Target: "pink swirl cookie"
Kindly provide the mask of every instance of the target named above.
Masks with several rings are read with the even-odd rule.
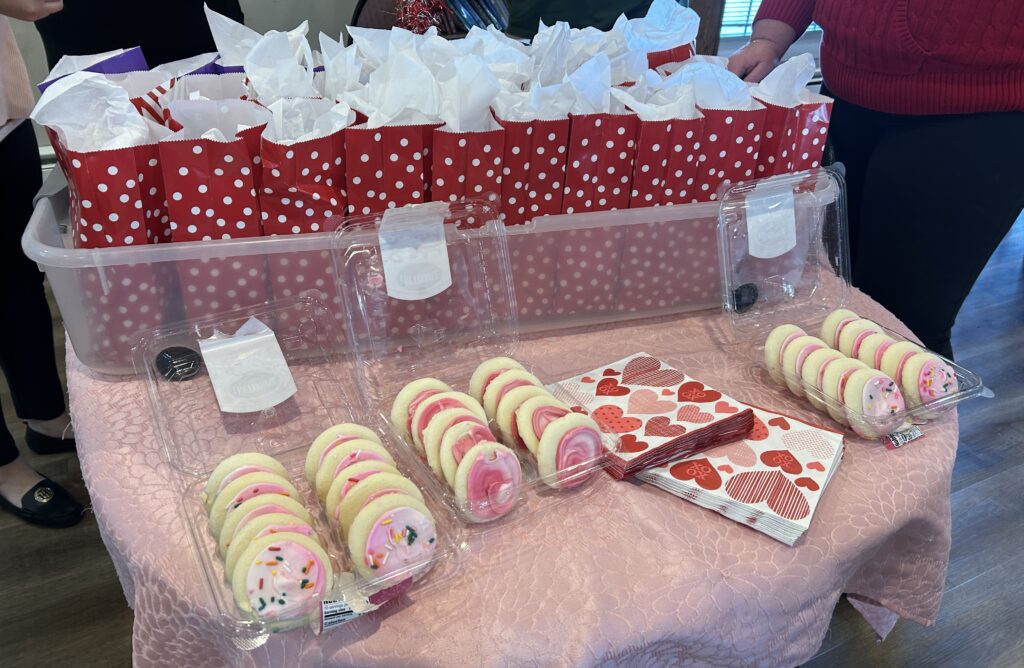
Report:
[[[349,530],[347,541],[356,571],[366,578],[395,578],[396,582],[410,577],[417,578],[430,568],[436,548],[436,531],[433,515],[419,499],[403,494],[388,494],[369,503],[358,512]]]
[[[224,557],[233,542],[235,534],[257,518],[271,514],[288,514],[307,524],[312,525],[313,520],[307,509],[299,502],[291,497],[276,495],[262,495],[250,499],[228,514],[218,536],[218,546],[220,555]]]
[[[580,485],[590,479],[603,463],[605,451],[600,429],[594,420],[582,414],[572,413],[553,421],[545,428],[539,442],[536,454],[539,474],[547,486],[557,488],[568,488]]]
[[[412,443],[412,422],[415,411],[424,400],[438,393],[451,391],[451,387],[442,381],[432,378],[421,378],[407,384],[399,393],[394,400],[390,413],[390,420],[393,430],[405,441]]]
[[[307,454],[305,465],[305,477],[312,484],[315,480],[316,472],[320,464],[330,451],[341,444],[357,439],[363,439],[381,443],[380,437],[376,432],[361,425],[350,423],[343,423],[329,428],[320,434],[313,442]]]
[[[512,369],[501,373],[488,384],[484,392],[482,404],[488,419],[496,421],[497,406],[500,400],[510,391],[519,387],[533,386],[543,387],[541,381],[534,375],[524,370]]]
[[[241,554],[232,575],[232,589],[236,603],[241,610],[254,613],[266,621],[304,620],[314,611],[320,598],[333,587],[334,576],[329,557],[319,543],[311,537],[296,533],[285,532],[264,536],[253,541]]]
[[[864,340],[873,334],[882,332],[881,327],[872,321],[862,318],[849,323],[842,328],[839,334],[839,344],[838,349],[850,358],[858,359],[859,349]]]
[[[455,487],[456,474],[458,466],[467,452],[477,444],[485,442],[495,442],[496,438],[489,428],[474,423],[464,422],[453,426],[445,432],[439,450],[439,459],[444,478],[451,487]]]
[[[788,388],[797,398],[805,395],[802,383],[802,374],[803,366],[808,356],[815,351],[827,348],[826,344],[822,340],[812,336],[800,336],[791,340],[783,350],[782,365],[783,377]]]
[[[828,344],[833,349],[839,349],[839,338],[842,330],[845,326],[854,321],[860,319],[859,315],[848,309],[838,309],[831,312],[826,318],[821,327],[820,338]]]
[[[861,368],[850,375],[846,382],[842,397],[846,407],[846,416],[850,425],[857,434],[866,438],[878,438],[898,427],[901,420],[895,417],[903,412],[905,408],[904,399],[896,382],[884,373],[870,368]]]
[[[535,397],[551,397],[550,393],[546,388],[529,385],[515,388],[506,393],[498,402],[495,422],[500,440],[510,447],[526,449],[525,445],[518,436],[518,430],[516,424],[516,415],[523,404],[528,400]]]
[[[931,403],[958,392],[958,381],[954,369],[937,355],[927,352],[922,352],[914,355],[907,360],[902,370],[901,386],[911,408]],[[934,417],[936,413],[929,411],[923,417]]]
[[[818,411],[827,411],[827,406],[818,396],[822,391],[822,382],[824,374],[829,364],[836,360],[848,359],[838,351],[827,347],[812,352],[807,356],[801,371],[801,377],[804,384],[806,398]]]
[[[785,383],[782,363],[784,350],[794,339],[806,335],[803,329],[791,324],[785,324],[777,327],[770,332],[765,342],[764,357],[765,366],[771,378],[780,385]]]
[[[556,419],[566,416],[571,412],[568,406],[551,395],[532,397],[522,404],[516,412],[514,435],[517,441],[521,440],[528,450],[535,455],[542,435],[546,427]]]
[[[520,499],[521,471],[519,460],[511,449],[497,443],[479,443],[469,450],[458,465],[454,488],[458,504],[472,519],[483,522],[497,519],[512,510]]]
[[[861,343],[858,350],[857,357],[861,362],[874,369],[880,370],[883,356],[890,346],[895,344],[896,340],[883,332],[875,332],[867,336]]]
[[[383,472],[358,481],[339,502],[336,509],[328,518],[337,521],[340,535],[344,538],[347,534],[355,518],[364,507],[373,501],[389,494],[403,494],[423,501],[423,494],[416,485],[400,474]]]
[[[381,445],[375,442],[364,439],[356,439],[342,444],[333,449],[324,459],[319,466],[316,473],[314,485],[319,500],[324,503],[331,485],[341,472],[348,467],[356,463],[366,461],[374,461],[383,462],[395,466],[395,461],[391,454]]]
[[[487,417],[483,409],[476,400],[464,393],[451,391],[438,393],[428,397],[419,404],[415,410],[412,422],[412,441],[421,452],[425,453],[423,441],[423,435],[431,420],[442,411],[455,408],[465,408],[472,412],[483,422],[487,423]]]
[[[337,509],[340,503],[354,486],[358,483],[373,475],[380,473],[391,473],[397,475],[401,475],[398,469],[394,466],[385,462],[369,460],[356,463],[343,469],[333,481],[328,491],[324,504],[328,517],[333,518],[337,516]]]
[[[210,529],[214,536],[218,536],[224,524],[226,517],[246,501],[257,496],[264,495],[287,496],[301,503],[301,496],[290,481],[274,473],[257,472],[243,475],[225,487],[216,497],[210,508]]]
[[[490,382],[494,380],[500,373],[513,369],[524,370],[523,366],[514,359],[506,357],[497,357],[482,362],[472,374],[469,385],[469,394],[482,403],[485,390]]]
[[[212,472],[203,493],[203,500],[208,512],[216,497],[224,487],[243,475],[260,472],[274,473],[288,480],[288,471],[274,458],[261,453],[250,452],[232,455],[223,460]]]
[[[235,537],[224,556],[225,572],[225,578],[229,584],[232,580],[232,574],[240,556],[244,551],[255,539],[276,533],[297,533],[311,537],[316,538],[311,524],[303,521],[290,514],[284,513],[274,513],[261,516],[250,522],[236,532]]]
[[[423,441],[427,462],[436,475],[441,476],[442,472],[440,460],[440,447],[445,433],[454,425],[465,423],[472,423],[486,428],[486,422],[470,410],[465,408],[451,408],[442,411],[432,418],[423,434]]]

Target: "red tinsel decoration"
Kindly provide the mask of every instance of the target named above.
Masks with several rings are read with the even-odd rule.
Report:
[[[397,16],[396,25],[415,33],[423,34],[433,25],[443,34],[450,34],[453,27],[450,11],[443,0],[400,0],[397,4]]]

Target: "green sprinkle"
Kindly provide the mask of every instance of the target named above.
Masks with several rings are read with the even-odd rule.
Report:
[[[417,533],[413,527],[407,525],[406,528],[408,540],[408,545],[412,545],[418,537]]]
[[[280,562],[281,561],[283,561],[283,557],[279,556],[276,556],[275,559]]]
[[[308,579],[302,579],[300,582],[300,589],[305,589],[306,585],[309,581]]]
[[[433,537],[431,537],[428,541],[428,543],[432,543],[431,544],[435,542],[435,538]]]
[[[258,610],[261,611],[267,606],[266,601],[261,597],[260,599],[259,597],[260,606]]]

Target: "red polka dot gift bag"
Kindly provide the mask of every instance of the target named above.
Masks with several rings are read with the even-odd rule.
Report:
[[[629,208],[630,201],[638,125],[638,117],[632,113],[571,114],[566,177],[562,209],[566,214]]]
[[[832,106],[832,99],[807,90],[806,86],[815,71],[815,62],[809,54],[803,54],[784,63],[768,74],[761,83],[752,90],[752,95],[767,107],[764,131],[758,154],[757,177],[763,177],[815,168],[821,165]]]
[[[431,154],[434,130],[441,124],[427,124],[387,126],[372,128],[365,124],[348,128],[345,132],[345,151],[347,178],[348,210],[351,215],[365,215],[393,208],[429,201]]]
[[[647,53],[648,66],[653,69],[665,64],[685,61],[694,54],[692,44],[696,38],[699,27],[700,17],[693,10],[681,5],[675,0],[654,0],[644,17],[633,19],[620,18],[615,25],[615,29],[622,32],[630,49],[643,51]]]

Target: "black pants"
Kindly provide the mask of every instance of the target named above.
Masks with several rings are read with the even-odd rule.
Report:
[[[905,116],[876,112],[836,99],[829,134],[835,157],[846,165],[853,283],[900,318],[930,349],[951,356],[951,332],[957,313],[987,261],[1012,226],[1024,206],[1024,112],[934,116]]]
[[[41,169],[38,149],[31,123],[26,120],[0,143],[0,271],[0,313],[6,321],[0,328],[0,363],[8,384],[17,415],[24,419],[51,419],[60,416],[65,410],[64,397],[56,366],[51,319],[43,288],[43,275],[35,264],[26,257],[21,248],[21,238],[32,212],[32,199],[41,186]],[[18,457],[18,449],[4,423],[0,422],[0,465],[8,464]]]

